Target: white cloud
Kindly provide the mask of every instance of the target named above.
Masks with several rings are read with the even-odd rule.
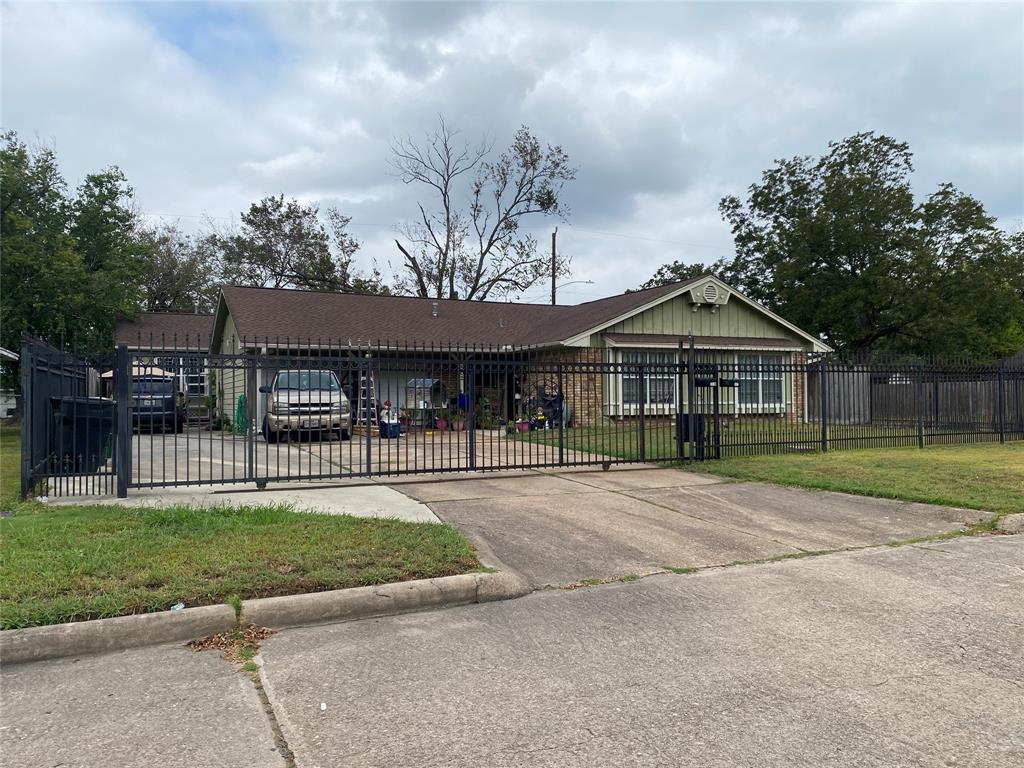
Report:
[[[581,172],[567,194],[573,225],[560,228],[560,241],[573,256],[578,278],[595,282],[565,290],[576,300],[639,284],[664,260],[712,260],[730,249],[729,231],[716,212],[722,195],[742,192],[775,158],[823,152],[828,141],[871,128],[908,140],[915,152],[917,190],[923,197],[937,181],[952,180],[1010,222],[1024,215],[1024,48],[1019,33],[1024,17],[1021,5],[883,4],[509,4],[261,4],[220,6],[182,5],[5,5],[3,29],[3,126],[53,141],[70,182],[111,163],[125,168],[144,211],[185,216],[185,226],[206,214],[229,219],[262,195],[279,193],[341,206],[352,217],[365,261],[393,259],[392,224],[414,214],[415,191],[393,179],[386,162],[391,136],[424,133],[440,112],[472,138],[488,132],[500,146],[522,122],[568,150]],[[535,226],[544,243],[553,222],[539,221]],[[592,233],[633,234],[634,239]]]

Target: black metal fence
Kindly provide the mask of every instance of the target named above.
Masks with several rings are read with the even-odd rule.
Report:
[[[113,454],[115,450],[114,403],[100,396],[102,360],[89,360],[55,348],[35,338],[24,336],[20,361],[23,396],[21,486],[23,498],[34,493],[59,496],[70,495],[109,494],[114,490]]]
[[[852,362],[790,350],[697,349],[693,343],[643,349],[521,349],[235,339],[230,351],[210,352],[208,340],[155,340],[117,348],[113,357],[84,360],[26,337],[22,379],[25,398],[23,492],[126,494],[130,488],[232,483],[256,484],[466,471],[486,471],[713,459],[731,456],[1024,439],[1024,368],[965,362]]]

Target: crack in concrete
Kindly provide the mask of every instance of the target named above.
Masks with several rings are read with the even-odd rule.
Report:
[[[295,758],[281,727],[275,711],[267,693],[262,683],[260,673],[250,675],[250,676],[270,727],[275,745],[284,762],[285,768],[297,768]],[[253,658],[262,673],[262,661],[257,658]]]

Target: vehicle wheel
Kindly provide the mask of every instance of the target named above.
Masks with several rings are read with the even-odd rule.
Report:
[[[277,443],[279,439],[279,434],[270,430],[267,419],[265,417],[263,425],[262,432],[266,442],[269,443]]]
[[[175,428],[174,430],[176,434],[182,434],[184,427],[184,419],[175,419]]]
[[[339,435],[341,440],[344,441],[350,440],[351,438],[349,431],[345,429],[339,429]]]

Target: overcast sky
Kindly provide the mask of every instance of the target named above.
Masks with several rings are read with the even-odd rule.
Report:
[[[562,144],[580,170],[566,196],[572,213],[568,222],[536,221],[543,244],[557,222],[560,247],[573,256],[574,279],[594,282],[565,286],[559,298],[572,303],[635,287],[665,261],[708,261],[731,254],[731,237],[716,208],[722,195],[742,192],[776,158],[824,152],[828,141],[871,129],[909,142],[915,155],[915,192],[923,197],[945,180],[978,197],[1006,228],[1020,228],[1024,211],[1024,3],[997,4],[698,4],[373,4],[3,4],[2,126],[54,145],[69,183],[108,164],[121,166],[136,190],[139,209],[195,229],[203,216],[230,218],[264,195],[279,193],[338,207],[352,218],[363,261],[396,264],[392,227],[415,213],[415,192],[392,178],[386,161],[390,137],[427,131],[441,113],[471,140],[488,133],[499,146],[524,122],[545,142]],[[544,301],[548,287],[539,285],[523,298]]]

